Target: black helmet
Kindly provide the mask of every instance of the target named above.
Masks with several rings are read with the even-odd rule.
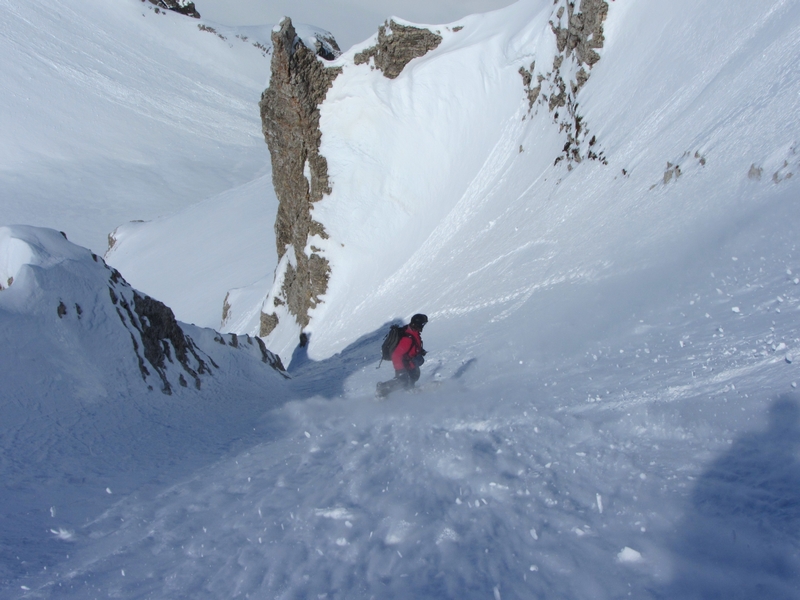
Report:
[[[416,314],[411,318],[410,325],[415,328],[421,330],[428,321],[428,317],[423,314]]]

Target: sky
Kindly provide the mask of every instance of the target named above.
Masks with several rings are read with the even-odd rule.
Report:
[[[330,1],[314,0],[196,0],[195,4],[203,19],[227,25],[252,25],[278,22],[284,16],[290,16],[293,21],[315,25],[332,32],[343,50],[366,39],[376,31],[378,26],[391,16],[396,16],[410,21],[431,24],[449,23],[466,15],[490,11],[512,4],[512,0],[334,0]]]

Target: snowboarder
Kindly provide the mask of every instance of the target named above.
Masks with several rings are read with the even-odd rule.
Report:
[[[408,326],[404,329],[397,345],[390,355],[395,371],[395,377],[391,380],[378,383],[376,389],[377,396],[383,398],[398,389],[412,389],[420,376],[420,367],[423,363],[426,352],[423,347],[421,333],[428,320],[427,316],[423,314],[414,314]]]

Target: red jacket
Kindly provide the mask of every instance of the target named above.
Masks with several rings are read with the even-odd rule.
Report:
[[[405,330],[405,335],[400,340],[392,355],[392,362],[395,370],[404,370],[408,368],[408,361],[419,355],[422,350],[422,342],[420,332],[415,330],[408,326]]]

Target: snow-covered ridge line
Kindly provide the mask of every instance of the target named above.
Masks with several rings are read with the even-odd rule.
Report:
[[[196,342],[187,328],[177,321],[171,309],[162,303],[132,288],[117,269],[108,266],[103,259],[86,249],[70,244],[63,233],[24,226],[0,227],[0,278],[6,285],[0,297],[0,308],[23,314],[46,314],[49,306],[61,322],[70,323],[71,335],[91,339],[101,325],[105,334],[128,340],[127,354],[132,356],[142,381],[148,390],[159,389],[170,396],[177,387],[201,389],[203,379],[214,375],[220,368],[208,351],[203,349],[211,337],[214,342],[234,348],[245,348],[264,363],[283,373],[280,359],[268,350],[260,339],[245,338],[247,343],[240,345],[237,334],[226,336],[212,332],[202,335],[202,342]],[[117,361],[131,363],[118,356]]]

